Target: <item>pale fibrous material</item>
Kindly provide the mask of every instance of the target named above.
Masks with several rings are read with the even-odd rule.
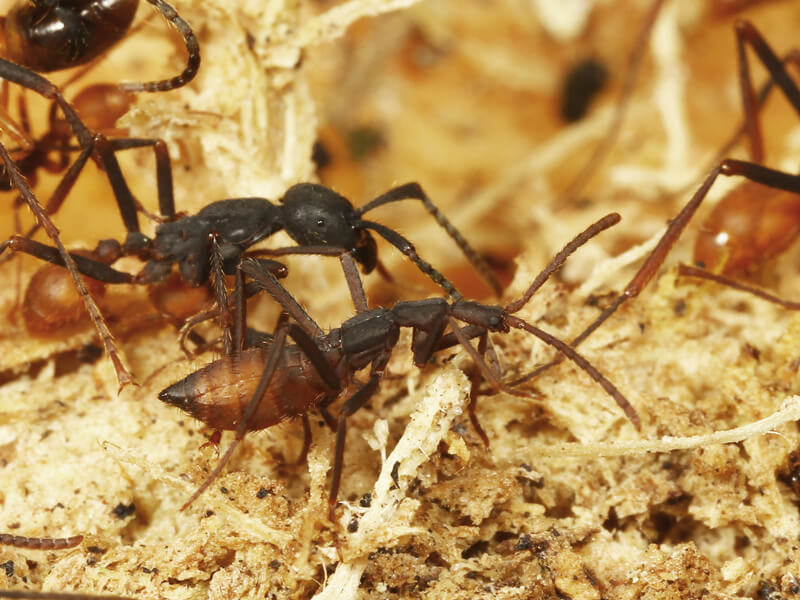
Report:
[[[720,180],[651,283],[580,346],[580,353],[625,394],[643,421],[638,432],[609,395],[569,360],[524,386],[536,399],[495,394],[484,381],[477,392],[477,415],[491,442],[486,449],[469,418],[471,359],[459,349],[442,352],[423,370],[412,365],[409,332],[403,333],[374,398],[350,418],[336,522],[326,520],[335,434],[311,412],[313,442],[306,462],[296,464],[304,432],[296,420],[247,435],[221,477],[185,512],[180,507],[209,474],[234,437],[224,433],[218,450],[205,444],[212,431],[158,398],[159,391],[219,356],[218,349],[185,359],[174,328],[131,319],[153,311],[144,289],[110,288],[100,304],[139,384],[119,391],[109,360],[83,361],[86,345],[96,343],[90,323],[80,323],[42,339],[26,333],[16,312],[17,260],[0,265],[3,330],[0,339],[0,531],[22,536],[86,537],[79,547],[54,552],[0,547],[0,589],[78,591],[144,598],[406,599],[792,598],[800,584],[800,498],[790,476],[800,438],[800,316],[741,292],[677,276],[676,264],[691,261],[694,240],[711,208],[735,182]],[[623,221],[580,248],[516,316],[570,341],[621,291],[710,168],[710,159],[741,121],[733,20],[750,18],[781,56],[796,44],[797,3],[665,0],[627,114],[613,148],[577,198],[562,195],[609,126],[630,50],[650,1],[562,3],[525,0],[181,0],[174,5],[197,32],[203,60],[197,79],[184,89],[141,97],[120,123],[134,136],[165,138],[173,163],[177,209],[190,214],[220,198],[258,196],[277,202],[289,185],[321,181],[361,205],[393,186],[416,180],[508,285],[501,299],[493,298],[450,239],[415,200],[377,209],[368,218],[395,228],[471,299],[504,305],[516,299],[563,244],[605,214],[619,211]],[[133,81],[179,71],[184,57],[181,43],[156,16],[99,63],[86,81]],[[99,239],[125,235],[108,184],[92,165],[54,219],[70,247],[93,247]],[[354,314],[337,259],[289,256],[286,286],[325,331]],[[380,260],[395,281],[364,275],[371,306],[441,295],[398,251],[379,241]],[[569,126],[559,121],[560,84],[570,68],[588,56],[605,62],[611,77],[583,120]],[[796,168],[798,118],[776,92],[763,109],[767,166]],[[553,358],[555,351],[522,331],[491,335],[504,380],[510,382]],[[750,282],[797,301],[799,245],[767,264]],[[153,212],[157,206],[152,156],[133,150],[119,156],[136,196]],[[247,324],[262,330],[273,329],[279,310],[264,297],[250,304]],[[39,263],[27,258],[20,265],[22,290]],[[13,193],[0,202],[11,235]],[[45,178],[35,190],[45,200],[57,180]],[[44,105],[30,101],[37,132]],[[135,272],[142,264],[132,257],[118,266]],[[211,323],[198,330],[212,340],[218,330]],[[291,241],[281,234],[266,244],[285,247]],[[137,21],[154,11],[142,1]],[[345,394],[368,378],[363,371]],[[747,158],[744,143],[733,156]]]

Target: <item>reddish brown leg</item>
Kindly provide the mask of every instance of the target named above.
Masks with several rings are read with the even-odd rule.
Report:
[[[310,446],[312,440],[310,423],[307,414],[303,414],[301,418],[303,425],[304,439],[301,451],[295,464],[300,465],[306,462]]]
[[[784,308],[790,310],[800,310],[800,302],[790,301],[785,300],[752,286],[742,283],[730,278],[699,268],[683,264],[678,266],[678,275],[701,278],[735,289],[740,290],[772,303],[779,305]]]
[[[800,176],[782,172],[749,162],[730,159],[726,159],[711,172],[698,190],[675,218],[656,246],[621,294],[589,326],[569,344],[575,348],[586,339],[627,301],[638,296],[663,263],[667,255],[708,193],[718,175],[732,176],[737,175],[766,186],[794,193],[800,194]],[[561,362],[565,358],[561,355],[550,362],[536,369],[517,382],[529,380]]]

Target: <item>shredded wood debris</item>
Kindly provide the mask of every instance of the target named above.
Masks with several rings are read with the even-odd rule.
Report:
[[[476,414],[490,441],[486,448],[468,416],[471,362],[465,351],[445,351],[423,369],[412,366],[410,332],[403,332],[376,395],[349,419],[340,497],[333,524],[327,518],[335,435],[314,411],[308,460],[298,465],[303,429],[295,420],[247,435],[220,478],[185,512],[179,509],[215,466],[234,436],[227,431],[216,450],[204,425],[158,399],[159,391],[219,356],[214,350],[186,360],[171,326],[131,324],[130,315],[152,310],[144,289],[111,288],[100,304],[141,385],[119,392],[110,361],[93,353],[94,334],[86,321],[42,339],[27,333],[16,311],[17,261],[0,264],[3,329],[0,338],[0,532],[29,536],[85,536],[83,544],[64,551],[36,551],[0,546],[0,588],[116,594],[137,598],[328,598],[457,600],[483,598],[793,598],[800,584],[800,490],[796,484],[800,438],[800,315],[737,291],[677,276],[676,263],[691,263],[694,240],[713,206],[736,181],[720,180],[651,283],[578,348],[626,396],[643,421],[638,432],[609,395],[579,367],[567,360],[524,386],[535,400],[494,393],[484,381],[478,390]],[[511,0],[301,0],[178,0],[174,5],[197,31],[204,59],[198,78],[184,89],[142,97],[120,124],[137,137],[162,137],[171,151],[178,210],[191,213],[221,197],[256,196],[276,201],[293,182],[320,181],[361,205],[397,184],[416,180],[508,284],[501,300],[493,298],[452,242],[415,201],[375,210],[368,218],[395,228],[471,299],[504,305],[518,298],[557,251],[589,223],[614,210],[623,221],[576,252],[517,315],[566,341],[578,335],[623,289],[703,177],[705,164],[740,121],[733,19],[751,18],[780,56],[796,43],[797,4],[666,0],[616,144],[577,199],[562,194],[608,127],[633,40],[650,1],[572,3],[555,11],[553,3]],[[139,80],[181,69],[182,45],[157,17],[100,63],[86,81]],[[125,234],[107,183],[93,166],[54,219],[70,246],[92,247],[97,240]],[[326,331],[354,314],[337,260],[307,256],[290,260],[286,286]],[[379,240],[380,260],[395,281],[364,275],[371,307],[442,294],[398,252]],[[570,68],[586,57],[600,58],[612,76],[582,121],[569,126],[559,120],[560,85]],[[506,382],[552,360],[556,351],[520,330],[491,337]],[[784,100],[770,100],[762,111],[769,166],[797,164],[797,119]],[[754,284],[797,301],[800,244],[758,271]],[[157,209],[152,156],[132,150],[119,155],[137,197],[152,211]],[[248,325],[270,331],[279,312],[260,297],[248,309]],[[58,179],[44,177],[35,190],[46,199]],[[39,263],[22,260],[22,290]],[[3,204],[7,236],[13,232],[11,198]],[[289,245],[281,234],[266,244]]]

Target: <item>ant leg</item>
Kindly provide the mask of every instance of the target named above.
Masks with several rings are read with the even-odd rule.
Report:
[[[747,120],[746,116],[729,139],[720,149],[710,163],[710,166],[704,170],[709,170],[728,156],[748,129]],[[774,78],[770,76],[757,95],[755,111],[759,112],[768,98],[775,84]],[[791,49],[781,60],[782,64],[786,65],[791,63],[800,69],[800,50],[796,49]],[[758,123],[756,116],[752,117]],[[747,104],[744,109],[747,110]]]
[[[336,420],[327,409],[327,406],[319,406],[318,409],[326,424],[331,430],[335,432],[337,428],[337,422]]]
[[[632,48],[625,70],[626,75],[623,82],[612,119],[601,141],[595,148],[587,161],[564,192],[563,197],[570,199],[576,197],[589,181],[594,173],[616,141],[628,108],[630,99],[637,80],[644,55],[644,49],[656,21],[664,0],[655,0],[649,10]]]
[[[344,251],[339,257],[355,309],[357,313],[368,311],[368,305],[361,278],[359,275],[354,259],[350,253]]]
[[[236,269],[234,276],[235,278],[235,284],[233,297],[234,307],[233,348],[234,354],[239,355],[244,348],[246,339],[246,312],[247,308],[245,296],[244,281],[244,275],[240,269]],[[280,313],[282,317],[286,313]]]
[[[706,270],[683,264],[678,265],[678,275],[705,279],[722,285],[748,293],[762,299],[779,305],[789,310],[800,310],[800,302],[788,301],[768,293],[755,287],[737,281],[721,275],[716,274]]]
[[[273,343],[270,347],[266,363],[257,387],[242,416],[233,441],[226,452],[213,470],[182,507],[181,511],[186,510],[213,482],[220,474],[231,458],[234,451],[243,438],[247,430],[249,420],[255,412],[270,383],[285,343],[285,339],[288,331],[288,324],[284,321],[276,331]]]
[[[216,298],[224,349],[224,353],[227,357],[233,354],[233,345],[231,321],[231,316],[228,305],[228,294],[226,285],[222,253],[218,234],[211,234],[211,271],[213,279],[213,286]]]
[[[94,149],[93,146],[88,146],[82,150],[79,156],[69,168],[61,179],[45,207],[45,211],[48,215],[52,215],[58,211],[71,190],[89,158],[92,154]],[[26,232],[25,237],[31,237],[40,229],[41,225],[38,221]]]
[[[462,295],[452,283],[429,263],[421,258],[417,253],[413,244],[401,235],[389,228],[378,223],[362,220],[360,223],[361,227],[373,230],[408,257],[419,269],[438,285],[455,301],[463,299]]]
[[[252,278],[258,286],[268,292],[311,338],[323,337],[324,333],[319,326],[276,279],[271,273],[264,271],[255,259],[245,259],[240,264],[239,268],[247,275]]]
[[[247,256],[264,255],[274,256],[297,255],[307,255],[338,256],[340,260],[356,312],[363,312],[368,310],[368,304],[360,276],[352,256],[345,248],[320,245],[318,246],[297,246],[272,249],[261,249],[249,252]]]
[[[219,475],[229,461],[234,451],[249,429],[249,423],[259,406],[271,382],[281,356],[284,347],[287,334],[291,336],[303,350],[324,380],[337,391],[340,389],[339,380],[332,368],[325,360],[321,352],[297,325],[287,323],[287,314],[283,312],[268,353],[266,362],[257,388],[242,415],[236,431],[234,440],[220,461],[204,482],[180,509],[184,510],[193,503],[195,499],[201,495]],[[307,348],[306,343],[311,343],[312,348]]]
[[[120,389],[126,385],[133,382],[132,376],[120,358],[116,345],[100,312],[90,294],[76,265],[77,260],[67,252],[60,239],[58,230],[49,218],[30,188],[27,182],[6,151],[4,146],[0,143],[0,157],[5,164],[6,169],[13,184],[21,194],[39,222],[53,241],[65,267],[69,270],[79,294],[82,298],[92,321],[114,366]],[[0,253],[4,250],[14,238],[0,246]]]
[[[481,379],[481,371],[476,362],[470,375],[470,395],[467,410],[470,420],[474,428],[483,442],[485,447],[489,448],[489,438],[479,421],[476,413],[478,394],[478,389]],[[488,332],[484,331],[479,340],[477,353],[482,357],[485,355],[488,343]]]
[[[641,430],[641,421],[636,411],[618,389],[587,360],[566,343],[519,318],[509,315],[507,319],[508,325],[529,332],[546,343],[558,349],[573,362],[582,369],[612,397],[637,430]]]
[[[347,418],[357,411],[369,400],[376,390],[391,351],[387,351],[384,356],[378,358],[373,364],[369,380],[346,401],[340,410],[337,421],[335,451],[333,471],[329,501],[329,520],[334,523],[335,510],[342,473],[344,448],[347,430]]]
[[[779,86],[796,112],[800,117],[800,91],[795,83],[788,74],[783,62],[775,53],[760,33],[751,22],[744,20],[738,20],[735,25],[739,70],[739,79],[744,111],[744,127],[750,142],[750,157],[753,162],[761,162],[764,156],[763,141],[758,115],[759,102],[753,89],[746,52],[746,44],[751,47],[761,62],[768,70],[770,74],[770,80]]]
[[[56,550],[70,548],[77,546],[84,540],[83,536],[74,536],[67,538],[50,538],[28,537],[17,536],[4,533],[0,533],[0,545],[8,545],[19,548],[42,550]]]
[[[198,70],[201,60],[198,42],[190,26],[177,12],[170,4],[161,0],[148,0],[162,15],[182,36],[188,53],[187,64],[182,73],[169,79],[144,83],[124,83],[119,85],[120,90],[132,92],[158,92],[167,91],[184,86],[194,78]]]
[[[510,387],[502,382],[497,375],[488,365],[480,353],[470,344],[469,339],[462,330],[458,323],[452,316],[448,316],[447,319],[452,331],[453,335],[468,353],[472,359],[474,364],[479,370],[485,379],[490,382],[493,388],[498,391],[502,391],[508,394],[531,400],[539,400],[538,396],[532,393]],[[482,337],[486,330],[485,328],[480,328],[484,330],[479,335]]]
[[[219,316],[220,312],[218,306],[210,309],[196,314],[186,320],[180,328],[179,343],[182,350],[190,359],[200,351],[200,352],[220,342],[221,338],[213,341],[207,344],[201,340],[199,349],[194,352],[190,352],[186,346],[186,338],[197,336],[192,330],[199,324]],[[275,277],[282,278],[287,276],[288,272],[284,264],[275,261],[260,259],[255,259],[260,265],[261,270],[270,273]],[[244,288],[244,298],[248,299],[252,297],[262,289],[256,282],[250,282]],[[247,345],[247,337],[245,334],[245,345]]]
[[[166,143],[162,139],[140,138],[122,138],[109,140],[112,150],[117,151],[135,148],[152,147],[156,160],[157,188],[160,216],[168,219],[174,218],[176,213],[175,208],[173,183],[171,163]]]
[[[0,58],[0,77],[14,83],[31,90],[47,99],[55,101],[59,106],[78,141],[81,147],[86,147],[92,143],[92,133],[85,125],[57,87],[48,80],[27,68],[7,60]]]
[[[78,254],[68,253],[64,250],[70,261],[76,268],[76,272],[109,284],[134,283],[134,276],[128,273],[116,270],[104,263]],[[49,246],[22,236],[14,236],[0,244],[0,254],[8,249],[14,252],[22,252],[59,266],[69,268],[60,248]]]
[[[669,227],[624,290],[595,320],[570,342],[570,346],[574,348],[584,341],[628,300],[639,295],[655,274],[666,258],[669,252],[708,193],[718,175],[732,176],[737,175],[765,186],[794,193],[800,194],[800,175],[790,174],[749,162],[731,159],[725,159],[706,178],[704,182],[680,212],[670,223]],[[551,361],[535,369],[531,373],[513,382],[517,384],[532,379],[561,362],[564,358],[563,353]]]
[[[309,420],[307,414],[303,414],[301,418],[303,425],[304,439],[302,448],[298,458],[295,464],[300,465],[306,462],[311,442],[311,430]]]
[[[391,189],[360,208],[356,209],[356,213],[359,217],[370,210],[389,203],[410,199],[421,201],[426,210],[432,215],[437,222],[455,242],[472,265],[499,298],[502,293],[502,287],[483,258],[475,251],[463,236],[430,199],[418,182],[412,182]]]

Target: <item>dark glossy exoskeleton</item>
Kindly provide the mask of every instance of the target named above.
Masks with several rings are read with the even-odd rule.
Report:
[[[306,434],[304,454],[309,442],[308,411],[317,408],[337,433],[333,478],[330,497],[330,515],[332,519],[340,481],[348,417],[365,404],[376,391],[390,357],[398,341],[401,328],[412,328],[412,352],[415,365],[421,367],[430,362],[436,352],[460,344],[470,354],[479,370],[473,374],[473,394],[468,408],[471,420],[485,443],[489,441],[475,415],[478,381],[481,374],[498,390],[528,398],[534,395],[504,385],[499,378],[499,367],[484,360],[490,332],[507,333],[512,327],[528,332],[563,352],[611,395],[636,427],[640,426],[639,416],[622,394],[592,365],[564,343],[513,314],[522,309],[536,291],[574,250],[598,233],[619,221],[619,215],[611,214],[594,224],[568,244],[536,279],[522,297],[503,308],[460,299],[450,302],[440,298],[397,303],[394,307],[366,310],[326,333],[298,308],[289,314],[302,325],[282,321],[266,345],[242,350],[241,332],[233,345],[233,352],[163,390],[158,398],[182,409],[214,428],[236,431],[235,441],[210,476],[186,504],[184,508],[203,492],[220,472],[247,431],[266,428],[290,418],[303,417]],[[354,373],[369,366],[369,379],[344,401],[335,420],[326,409],[353,381]],[[245,260],[239,269],[270,292],[271,282],[251,260]],[[479,338],[477,351],[470,343],[470,338]],[[284,344],[288,334],[296,344]]]
[[[128,32],[138,6],[138,0],[22,0],[12,7],[0,23],[0,55],[33,71],[48,72],[76,67],[103,55]],[[193,79],[197,72],[200,60],[198,43],[189,25],[164,0],[147,0],[182,34],[188,53],[187,65],[182,73],[169,79],[142,83],[94,84],[84,89],[75,96],[71,103],[89,130],[96,133],[111,130],[119,117],[126,113],[134,100],[133,92],[152,92],[167,91],[184,85]],[[19,96],[19,124],[14,124],[6,114],[1,117],[0,125],[20,139],[20,149],[14,153],[15,160],[24,176],[35,186],[39,168],[51,173],[63,173],[70,164],[70,156],[75,147],[71,142],[74,134],[68,121],[58,115],[56,102],[51,107],[48,130],[39,137],[32,137],[24,96]],[[161,140],[118,138],[111,141],[112,150],[146,147],[152,147],[160,164],[168,160],[166,148]],[[82,169],[85,160],[69,170],[47,205],[48,214],[54,214],[58,210]],[[9,190],[13,187],[7,172],[0,170],[0,190]],[[2,108],[7,110],[7,89],[2,96]],[[36,225],[27,235],[38,229]],[[79,139],[79,149],[84,148]]]
[[[133,20],[138,6],[138,0],[113,0],[109,1],[87,0],[36,0],[17,3],[0,21],[0,53],[10,60],[38,72],[56,71],[84,64],[101,55],[115,44],[125,35]]]
[[[742,129],[748,136],[752,161],[725,158],[715,166],[676,217],[670,220],[669,226],[651,253],[620,295],[586,328],[570,344],[577,347],[627,301],[638,296],[660,267],[719,176],[740,176],[745,178],[744,187],[731,194],[712,215],[713,223],[697,243],[696,257],[704,262],[708,260],[721,270],[723,264],[714,261],[727,257],[732,272],[744,272],[784,249],[797,235],[798,204],[800,200],[800,176],[767,167],[758,163],[764,156],[758,111],[772,85],[777,85],[800,117],[800,89],[787,72],[785,62],[789,60],[797,61],[796,52],[789,53],[785,59],[780,59],[752,23],[740,19],[735,26],[738,53],[741,91],[745,116]],[[722,275],[689,265],[680,265],[679,274],[703,278],[748,292],[791,309],[800,309],[800,302],[786,301]],[[748,45],[770,73],[770,84],[757,96],[750,78],[746,50]],[[531,379],[563,360],[561,356],[535,370],[523,379]],[[709,250],[708,235],[717,247]],[[729,241],[737,245],[725,248]],[[762,194],[765,187],[769,194]],[[776,214],[765,214],[773,210]]]
[[[215,282],[224,281],[224,275],[233,275],[241,259],[252,245],[284,228],[301,246],[270,250],[257,250],[252,254],[318,254],[340,256],[356,307],[363,311],[366,307],[357,272],[345,255],[359,262],[367,272],[377,265],[377,246],[369,231],[378,233],[412,260],[420,269],[454,298],[462,297],[454,286],[432,266],[418,256],[413,245],[401,235],[381,224],[361,219],[363,213],[378,206],[406,199],[420,200],[426,208],[455,240],[477,268],[493,282],[491,273],[467,242],[438,210],[417,183],[410,183],[392,189],[357,210],[347,199],[326,187],[316,184],[298,184],[288,190],[278,205],[262,198],[227,199],[210,204],[195,215],[169,220],[157,227],[153,240],[140,233],[135,204],[125,184],[116,196],[129,232],[123,245],[111,239],[100,242],[104,258],[103,262],[75,254],[71,256],[79,273],[110,285],[124,283],[151,286],[167,280],[176,264],[184,282],[192,286],[207,286],[213,269]],[[64,259],[57,249],[21,236],[15,236],[0,245],[0,253],[6,249],[25,252],[57,265],[64,265]],[[159,198],[162,214],[168,219],[175,216],[170,172],[167,168],[165,181],[159,180]],[[110,265],[123,256],[136,255],[147,263],[136,275],[116,270]],[[289,296],[276,282],[275,298],[285,307]],[[224,289],[217,292],[217,301],[224,301]],[[124,185],[122,174],[118,171],[119,180]]]
[[[225,274],[233,274],[242,255],[250,246],[284,229],[301,247],[258,252],[262,254],[277,255],[304,253],[337,255],[347,251],[367,274],[378,264],[377,244],[369,231],[376,232],[406,255],[450,295],[458,296],[458,292],[446,278],[418,256],[412,244],[398,233],[380,224],[362,219],[363,213],[385,204],[407,199],[419,200],[445,230],[451,235],[482,275],[499,291],[499,287],[488,268],[460,234],[439,211],[417,183],[410,183],[392,189],[357,210],[345,197],[320,184],[303,183],[290,187],[277,205],[264,198],[242,198],[217,201],[207,206],[196,214],[159,225],[154,240],[146,241],[139,255],[149,260],[137,279],[147,283],[162,280],[176,262],[184,280],[195,287],[209,280],[212,246],[209,240],[214,236]]]
[[[19,0],[0,21],[0,56],[34,71],[45,73],[80,66],[102,55],[122,39],[130,28],[139,4],[138,0]],[[162,0],[148,0],[183,37],[189,54],[186,68],[180,75],[167,80],[146,83],[121,84],[128,91],[163,91],[185,85],[195,76],[200,62],[199,45],[188,24],[180,17],[172,6]]]

